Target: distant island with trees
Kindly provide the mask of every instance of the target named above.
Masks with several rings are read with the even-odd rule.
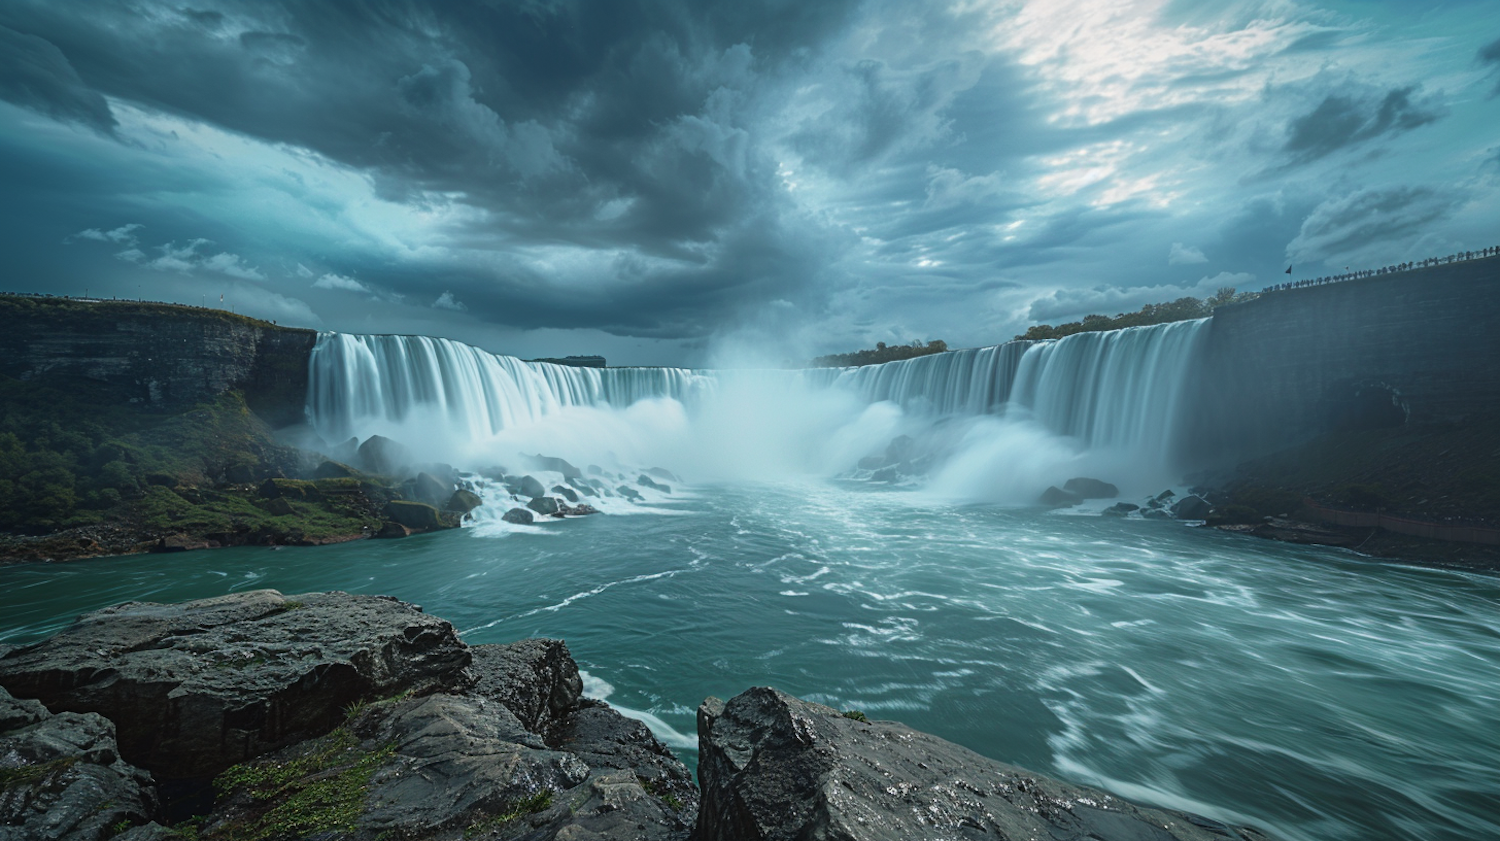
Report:
[[[878,342],[875,349],[865,349],[847,353],[824,355],[810,360],[798,367],[812,368],[833,367],[856,367],[895,361],[944,352],[949,349],[944,340],[932,340],[924,344],[917,339],[908,344],[888,345],[883,342]]]

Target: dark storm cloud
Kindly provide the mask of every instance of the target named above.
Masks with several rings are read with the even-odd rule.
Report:
[[[1291,120],[1287,127],[1284,150],[1291,165],[1308,163],[1343,149],[1359,145],[1382,136],[1399,134],[1436,121],[1444,114],[1443,108],[1431,98],[1421,97],[1419,84],[1378,92],[1351,87],[1329,94],[1312,110]]]
[[[1287,256],[1301,262],[1329,259],[1364,248],[1373,243],[1409,241],[1433,223],[1447,218],[1470,197],[1461,190],[1441,191],[1427,186],[1403,186],[1361,190],[1321,203],[1306,217],[1297,236],[1287,247]]]
[[[613,306],[642,309],[612,316],[617,325],[643,324],[660,297],[709,308],[693,320],[699,329],[751,293],[782,294],[767,268],[805,274],[830,256],[826,250],[784,241],[776,167],[751,135],[757,84],[800,62],[846,19],[851,3],[742,5],[603,0],[579,3],[479,5],[403,3],[227,3],[196,11],[114,4],[81,16],[58,4],[20,3],[0,10],[0,21],[59,43],[78,56],[79,76],[107,95],[210,122],[240,133],[307,149],[376,175],[380,194],[397,201],[420,201],[424,192],[456,194],[488,213],[457,236],[481,248],[521,243],[624,250],[675,264],[651,279],[618,278],[605,295]],[[592,322],[591,306],[574,293],[572,303],[489,311],[470,305],[478,316],[511,318],[534,311],[542,324],[567,327],[572,310]],[[426,292],[419,279],[389,272],[388,283],[398,291]],[[535,291],[535,278],[514,283],[511,298]],[[514,274],[503,269],[487,283],[504,287]],[[681,329],[685,321],[668,318],[661,329]],[[812,266],[787,265],[794,254]]]
[[[104,97],[84,84],[70,62],[56,46],[42,38],[0,26],[0,98],[37,111],[60,120],[78,122],[106,134],[112,134],[117,124]]]

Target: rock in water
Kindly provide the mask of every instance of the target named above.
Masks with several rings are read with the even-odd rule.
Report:
[[[574,489],[563,485],[554,485],[551,489],[551,491],[565,498],[571,503],[577,503],[579,500],[579,495]]]
[[[539,454],[532,456],[521,454],[523,459],[527,460],[527,464],[533,469],[557,472],[561,473],[565,478],[580,478],[583,474],[579,469],[562,458],[546,456]]]
[[[1049,839],[1082,841],[1263,841],[1265,836],[1252,829],[1233,829],[1211,820],[1174,811],[1138,807],[1104,792],[1068,784],[982,757],[964,748],[894,722],[858,722],[824,706],[809,703],[762,686],[723,702],[711,697],[698,709],[701,805],[692,841],[920,841],[924,839]]]
[[[1063,484],[1063,490],[1082,499],[1103,499],[1114,498],[1119,495],[1118,488],[1113,484],[1096,479],[1083,477],[1074,477]]]
[[[171,605],[134,602],[86,614],[72,626],[42,643],[14,650],[0,660],[0,684],[17,697],[38,699],[52,709],[100,713],[116,723],[121,757],[161,778],[204,778],[255,755],[327,733],[342,720],[344,707],[363,699],[383,697],[402,691],[467,685],[471,655],[450,624],[392,598],[331,593],[285,597],[270,589]]]
[[[506,522],[515,524],[530,525],[534,523],[534,514],[529,509],[516,507],[512,508],[503,515],[501,519]]]
[[[545,495],[546,490],[542,483],[534,477],[529,474],[521,477],[517,485],[517,491],[520,496],[527,498],[533,498]]]
[[[1052,508],[1070,507],[1081,502],[1080,498],[1073,494],[1053,486],[1049,486],[1039,497],[1040,504]]]
[[[477,494],[465,489],[458,489],[453,492],[445,506],[446,511],[462,515],[467,514],[482,504],[482,500]]]
[[[18,700],[0,688],[0,839],[20,841],[91,841],[116,835],[120,825],[144,824],[158,808],[151,775],[119,759],[114,724],[96,713],[63,712],[54,716],[35,700]]]
[[[1191,495],[1178,500],[1171,508],[1171,513],[1179,519],[1197,520],[1205,519],[1211,510],[1211,506],[1203,499],[1195,495]]]
[[[645,474],[642,474],[638,477],[637,484],[641,486],[648,487],[661,492],[670,494],[671,490],[670,486],[663,483],[658,483]]]
[[[556,498],[543,496],[539,496],[527,502],[527,507],[538,514],[547,515],[552,515],[557,513],[559,509],[559,504]]]
[[[414,530],[427,530],[443,528],[444,524],[436,508],[428,503],[403,500],[394,500],[384,505],[383,514],[387,519]]]

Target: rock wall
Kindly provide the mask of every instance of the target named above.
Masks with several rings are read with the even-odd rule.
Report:
[[[166,304],[0,296],[0,373],[17,379],[52,378],[61,381],[78,377],[111,386],[123,401],[171,410],[186,408],[231,389],[243,389],[248,405],[274,427],[302,422],[307,388],[309,355],[316,340],[316,331],[287,328],[217,310]]]
[[[1204,377],[1191,446],[1199,457],[1222,453],[1244,455],[1280,448],[1306,437],[1342,427],[1393,425],[1405,421],[1457,421],[1500,413],[1500,303],[1500,257],[1388,274],[1320,286],[1274,292],[1250,302],[1219,308],[1212,319],[1203,368]]]

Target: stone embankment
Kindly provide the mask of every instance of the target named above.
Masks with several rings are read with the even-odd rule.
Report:
[[[507,839],[713,841],[752,839],[867,839],[1047,838],[1104,841],[1261,841],[1263,834],[1196,816],[1147,808],[999,763],[893,722],[873,722],[759,687],[726,702],[710,697],[699,711],[701,800],[685,766],[640,723],[582,695],[581,673],[563,641],[530,639],[506,645],[466,645],[449,623],[389,597],[326,593],[286,596],[268,589],[175,605],[128,603],[92,613],[47,641],[0,651],[0,833],[2,841],[159,841],[182,838],[246,841],[282,839]]]

